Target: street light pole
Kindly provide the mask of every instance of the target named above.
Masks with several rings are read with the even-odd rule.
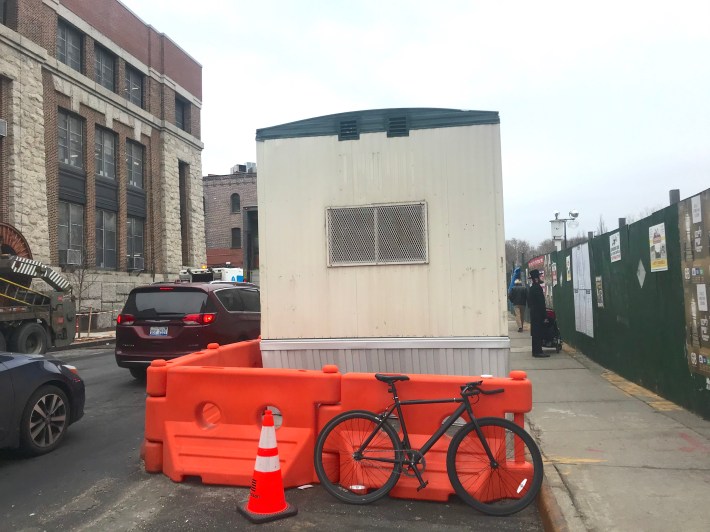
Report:
[[[559,211],[554,212],[554,220],[551,220],[552,226],[553,239],[559,240],[559,223],[563,223],[563,235],[564,249],[568,248],[567,247],[567,222],[574,220],[579,216],[579,212],[576,210],[570,210],[569,213],[569,217],[561,218],[559,217],[560,213]]]
[[[567,236],[566,231],[567,223],[567,219],[565,219],[563,220],[564,224],[564,249],[568,248],[567,247]]]

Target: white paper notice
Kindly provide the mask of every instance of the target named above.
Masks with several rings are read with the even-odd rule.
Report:
[[[695,196],[691,198],[692,218],[692,223],[702,223],[701,202],[701,196]]]
[[[706,289],[706,284],[697,284],[697,292],[698,308],[700,311],[707,312],[708,310],[708,303]]]

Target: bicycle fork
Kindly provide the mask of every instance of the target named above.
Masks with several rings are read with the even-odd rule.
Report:
[[[466,410],[473,425],[477,435],[489,459],[491,468],[493,469],[497,469],[499,465],[498,461],[494,457],[487,440],[484,435],[477,420],[473,414],[472,408],[468,399],[464,403]]]

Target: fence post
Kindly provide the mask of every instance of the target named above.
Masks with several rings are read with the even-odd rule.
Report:
[[[91,321],[93,308],[91,305],[89,308],[88,322],[87,327],[87,338],[91,337],[90,336],[91,328]]]

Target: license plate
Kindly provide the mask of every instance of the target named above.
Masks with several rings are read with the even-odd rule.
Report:
[[[168,334],[168,327],[150,327],[149,335],[152,336],[167,336]]]

